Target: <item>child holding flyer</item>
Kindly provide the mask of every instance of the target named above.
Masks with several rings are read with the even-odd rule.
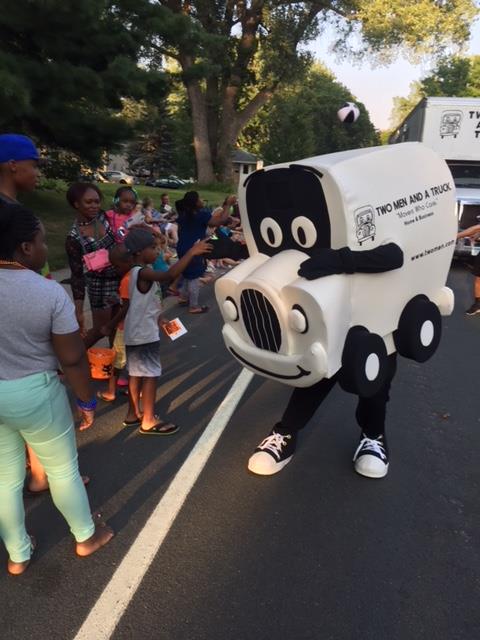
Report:
[[[209,253],[213,247],[206,241],[196,242],[180,260],[166,271],[154,271],[151,266],[159,255],[159,246],[152,232],[142,228],[134,228],[125,239],[125,247],[132,256],[135,265],[130,272],[129,294],[130,302],[125,321],[124,336],[127,358],[127,367],[129,375],[129,411],[124,422],[124,426],[140,426],[139,433],[145,435],[171,435],[179,429],[177,425],[163,421],[156,415],[154,410],[157,378],[161,375],[159,324],[159,318],[161,310],[161,296],[159,283],[171,281],[180,275],[194,257]],[[142,398],[143,414],[140,410],[140,393]]]

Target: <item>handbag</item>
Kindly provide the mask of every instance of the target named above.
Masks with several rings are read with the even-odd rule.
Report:
[[[87,271],[100,271],[105,269],[111,265],[109,258],[109,253],[107,249],[102,248],[84,255],[83,260],[84,265]]]
[[[90,272],[96,272],[101,271],[112,265],[109,259],[109,251],[105,248],[101,248],[94,251],[88,252],[87,251],[85,240],[78,227],[78,225],[75,225],[79,236],[80,241],[84,254],[82,258],[85,269]],[[95,240],[97,240],[97,220],[95,220]]]

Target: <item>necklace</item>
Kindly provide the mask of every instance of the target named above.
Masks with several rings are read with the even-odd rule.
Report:
[[[0,266],[9,266],[7,265],[15,266],[21,269],[27,269],[29,268],[16,261],[2,260],[0,260]]]
[[[77,220],[77,222],[76,222],[79,227],[85,227],[91,225],[91,224],[96,222],[97,217],[94,218],[94,219],[87,221],[85,221],[81,222]]]

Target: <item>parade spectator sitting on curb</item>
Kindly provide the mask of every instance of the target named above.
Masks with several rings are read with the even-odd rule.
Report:
[[[96,403],[91,386],[90,371],[71,300],[61,285],[38,274],[46,259],[47,251],[43,226],[33,213],[18,205],[7,205],[0,209],[0,294],[3,304],[0,320],[0,533],[9,554],[7,569],[13,575],[22,574],[28,567],[36,542],[26,531],[22,492],[25,476],[25,442],[33,449],[46,471],[53,501],[68,523],[76,541],[76,553],[80,556],[90,555],[108,542],[114,534],[109,527],[94,522],[83,482],[79,474],[73,417],[66,391],[56,372],[58,361],[77,398],[84,428],[92,427]]]
[[[97,186],[90,183],[77,183],[70,186],[66,195],[67,201],[75,211],[76,217],[71,230],[67,236],[65,246],[71,272],[71,284],[77,319],[87,348],[91,347],[102,337],[101,328],[111,320],[115,307],[118,303],[119,276],[108,260],[108,252],[115,244],[114,234],[106,216],[100,209],[102,195]],[[93,328],[86,332],[83,308],[86,289],[88,293],[91,309]],[[101,265],[89,267],[83,258],[104,255],[106,260]]]
[[[165,219],[169,219],[175,217],[175,213],[170,203],[169,196],[166,192],[161,195],[160,213]]]
[[[108,324],[101,328],[102,334],[107,337],[114,333],[113,349],[115,350],[115,357],[113,373],[109,380],[107,391],[103,392],[99,391],[96,396],[107,403],[116,400],[117,385],[121,372],[126,368],[126,353],[124,339],[124,320],[129,307],[129,281],[130,271],[133,266],[133,260],[132,256],[126,249],[124,243],[115,245],[109,252],[110,261],[120,277],[119,294],[121,301],[121,305],[119,310]]]
[[[480,313],[480,253],[474,257],[473,263],[474,285],[474,301],[470,307],[466,311],[466,315],[474,315]],[[460,232],[457,234],[457,240],[463,238],[470,238],[472,245],[477,241],[480,240],[480,223]]]
[[[149,224],[156,222],[160,222],[161,218],[161,213],[155,208],[153,199],[149,197],[145,197],[142,202],[142,211],[145,217],[145,221]]]
[[[169,435],[178,431],[178,426],[161,420],[155,413],[156,382],[161,373],[160,353],[159,320],[161,309],[161,299],[159,283],[171,281],[183,272],[195,256],[201,256],[211,251],[211,245],[205,241],[195,243],[178,262],[166,271],[153,271],[152,266],[159,254],[159,246],[153,234],[147,230],[138,228],[131,231],[125,240],[125,247],[132,256],[135,265],[130,273],[129,296],[130,304],[125,320],[124,337],[127,356],[127,367],[129,375],[129,411],[123,424],[125,426],[140,426],[139,433],[147,435]],[[143,414],[140,409],[140,393],[142,398]]]

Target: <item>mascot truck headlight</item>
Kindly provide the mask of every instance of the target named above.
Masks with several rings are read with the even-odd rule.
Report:
[[[294,305],[288,316],[289,327],[293,330],[301,334],[305,334],[308,330],[308,320],[306,315],[302,308],[298,305]]]
[[[456,237],[455,197],[452,177],[446,163],[435,153],[417,142],[389,146],[354,150],[269,167],[249,175],[239,188],[239,203],[243,228],[250,257],[216,282],[216,295],[225,320],[223,335],[228,349],[243,365],[264,376],[295,386],[309,386],[342,370],[340,382],[346,390],[365,396],[374,394],[384,383],[388,355],[395,352],[420,362],[432,356],[440,342],[442,316],[453,310],[453,294],[445,285]]]

